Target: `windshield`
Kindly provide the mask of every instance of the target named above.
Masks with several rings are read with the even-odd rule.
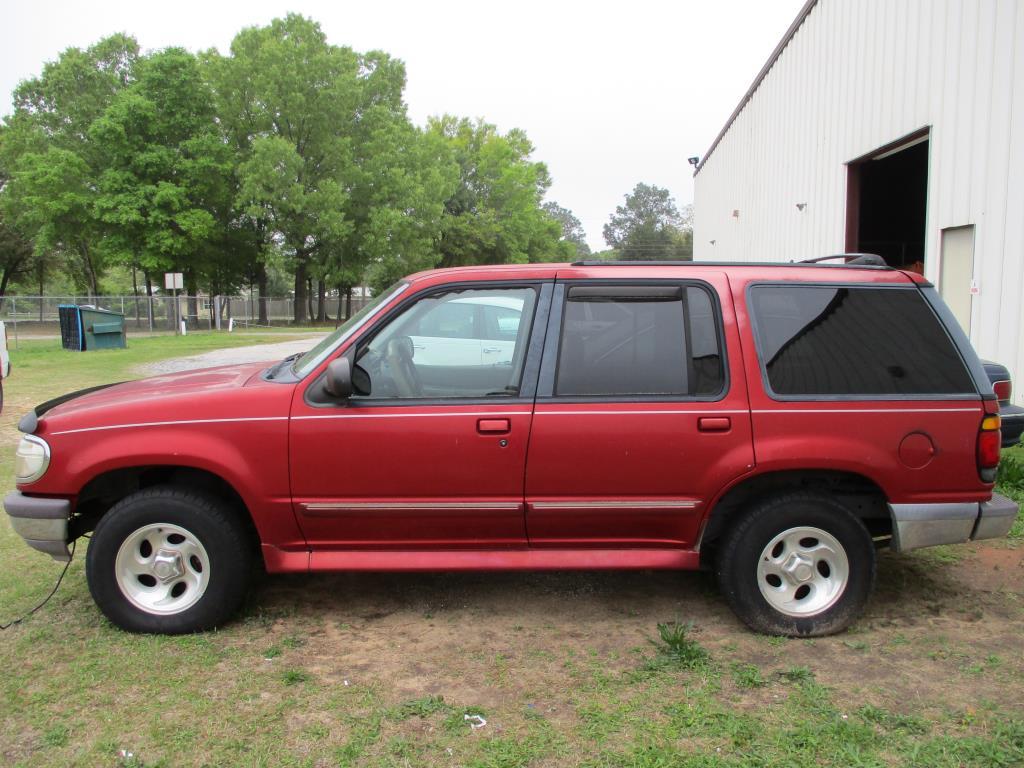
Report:
[[[304,377],[321,363],[342,343],[366,323],[371,316],[381,306],[388,302],[408,287],[408,283],[399,282],[379,294],[375,297],[365,306],[302,356],[294,363],[293,370],[298,377]]]

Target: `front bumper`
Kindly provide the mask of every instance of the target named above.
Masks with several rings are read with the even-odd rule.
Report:
[[[3,505],[10,519],[12,527],[25,541],[30,547],[50,555],[57,560],[66,562],[71,558],[68,548],[68,529],[70,514],[70,502],[65,499],[41,498],[26,496],[18,491],[13,491],[4,498]]]
[[[1006,537],[1018,514],[1018,505],[1001,494],[993,493],[990,501],[979,503],[892,504],[889,507],[893,522],[892,548],[900,552],[936,545],[962,543],[966,541]]]

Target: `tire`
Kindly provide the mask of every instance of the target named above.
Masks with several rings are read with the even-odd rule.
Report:
[[[874,543],[863,522],[832,496],[808,492],[797,492],[756,502],[727,530],[717,554],[716,574],[721,591],[735,614],[752,629],[765,634],[806,637],[824,636],[844,630],[860,615],[871,593],[875,577],[876,563]]]
[[[101,517],[91,538],[86,558],[86,574],[91,594],[102,612],[117,626],[128,631],[161,634],[181,634],[209,630],[225,622],[237,610],[246,592],[252,567],[251,543],[242,524],[224,502],[210,495],[169,486],[148,488],[125,497]]]

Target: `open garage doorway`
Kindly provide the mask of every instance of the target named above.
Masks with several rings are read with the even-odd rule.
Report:
[[[874,253],[883,257],[890,266],[922,272],[924,268],[929,147],[929,129],[924,129],[848,163],[846,251]]]

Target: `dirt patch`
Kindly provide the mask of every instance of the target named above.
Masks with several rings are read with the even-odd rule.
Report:
[[[1024,595],[1024,548],[1015,548],[1004,546],[992,546],[976,545],[969,558],[955,566],[953,572],[957,581],[971,584],[976,589],[989,592],[1006,592],[1018,595]]]
[[[725,607],[708,575],[699,573],[389,574],[347,574],[269,579],[258,601],[268,610],[287,610],[293,617],[284,622],[293,631],[302,624],[304,667],[326,686],[374,684],[387,701],[397,703],[426,696],[441,696],[449,703],[492,711],[516,701],[519,708],[539,709],[556,717],[574,711],[579,687],[632,670],[650,653],[658,621],[695,621],[695,636],[720,664],[755,664],[768,681],[802,667],[819,683],[850,694],[850,702],[871,703],[899,712],[919,712],[935,706],[968,709],[984,698],[1022,706],[1019,642],[1020,607],[1005,590],[1019,590],[1023,550],[979,548],[958,564],[939,565],[906,557],[882,556],[877,594],[861,623],[844,635],[807,641],[771,639],[749,633]],[[774,689],[754,698],[769,706],[781,694]]]

